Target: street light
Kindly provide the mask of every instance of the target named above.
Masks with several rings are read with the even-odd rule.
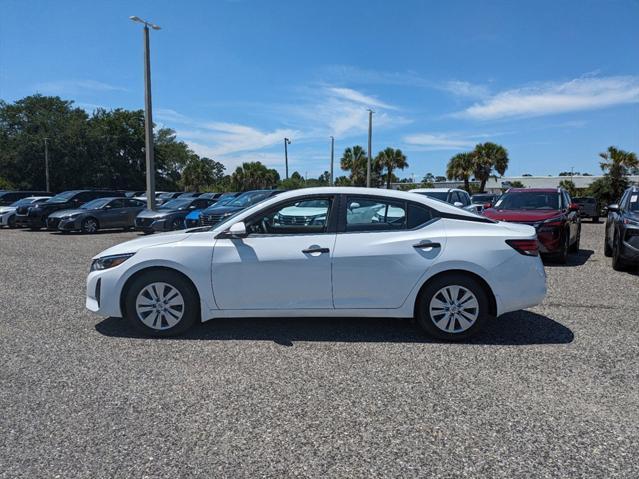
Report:
[[[334,140],[335,140],[333,136],[331,136],[331,146],[330,173],[329,184],[330,186],[334,186]]]
[[[155,210],[155,173],[153,143],[152,103],[151,90],[150,50],[149,43],[149,27],[155,30],[161,30],[158,25],[148,22],[136,16],[129,16],[130,20],[144,25],[143,33],[144,43],[144,68],[145,90],[145,142],[146,164],[146,182],[147,208],[151,210]]]
[[[51,192],[50,185],[49,163],[48,146],[48,142],[49,138],[45,137],[44,139],[45,155],[45,176],[46,188],[46,192]]]
[[[288,161],[288,156],[287,147],[290,143],[291,145],[291,140],[287,138],[284,138],[285,159],[285,176],[287,180],[289,178]]]
[[[368,152],[367,171],[366,184],[367,188],[370,188],[371,178],[372,148],[372,116],[374,112],[372,109],[368,109],[369,115],[368,138]]]

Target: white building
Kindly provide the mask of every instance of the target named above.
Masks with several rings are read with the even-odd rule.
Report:
[[[526,188],[553,188],[558,187],[560,182],[568,179],[574,183],[576,188],[587,188],[594,181],[604,176],[590,176],[574,175],[572,176],[512,176],[495,178],[491,176],[486,184],[486,190],[492,192],[497,192],[509,187],[512,182],[521,182]],[[632,183],[639,183],[639,175],[628,176],[628,180]]]

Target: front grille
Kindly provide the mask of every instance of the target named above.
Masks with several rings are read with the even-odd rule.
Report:
[[[22,215],[26,215],[28,211],[29,207],[30,206],[21,206],[16,209],[16,213]]]
[[[48,217],[46,223],[47,229],[57,229],[59,224],[61,220],[61,218],[54,218]]]
[[[222,220],[224,216],[222,215],[201,215],[200,218],[200,224],[203,226],[212,226],[218,223]]]
[[[279,216],[279,222],[284,225],[307,225],[312,219],[312,217],[300,216]]]
[[[144,228],[145,227],[150,227],[152,223],[154,220],[151,218],[136,218],[135,221],[135,226]]]

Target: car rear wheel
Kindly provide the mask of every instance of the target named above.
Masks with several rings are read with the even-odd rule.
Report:
[[[599,219],[601,219],[597,216],[596,216],[592,218],[592,222],[595,223],[599,223]]]
[[[11,229],[12,229],[16,228],[16,224],[15,215],[14,217],[13,215],[8,218],[7,226]]]
[[[569,247],[569,251],[572,253],[578,253],[580,248],[580,244],[581,226],[579,225],[576,239],[574,243]]]
[[[125,293],[125,308],[124,315],[127,321],[144,334],[154,336],[175,336],[183,333],[195,324],[199,315],[199,301],[198,296],[192,285],[183,277],[179,274],[164,270],[156,270],[141,274],[135,278]]]
[[[426,285],[420,294],[416,310],[416,322],[428,335],[440,339],[450,341],[460,341],[470,337],[478,332],[489,315],[489,302],[485,291],[478,281],[469,276],[461,274],[448,274],[438,278]]]
[[[606,230],[604,241],[604,256],[608,257],[612,257],[613,251],[612,253],[612,248],[609,243],[608,238],[608,233]]]
[[[622,259],[621,255],[620,246],[620,239],[616,235],[612,247],[612,266],[614,270],[619,271],[626,271],[628,266],[626,262]]]
[[[84,233],[95,233],[99,230],[99,226],[98,221],[94,218],[89,217],[89,218],[84,219],[81,224],[81,231]]]
[[[560,264],[566,264],[568,259],[569,245],[569,233],[566,231],[562,238],[560,249],[558,253],[554,255],[553,259]]]

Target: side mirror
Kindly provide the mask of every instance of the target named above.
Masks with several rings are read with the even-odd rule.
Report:
[[[355,202],[349,205],[349,210],[351,210],[351,211],[360,207],[360,204]]]
[[[463,203],[462,203],[458,201],[457,201],[453,203],[453,206],[459,207],[460,208],[464,206]]]
[[[606,209],[610,212],[615,212],[619,211],[619,205],[617,204],[609,204]]]
[[[484,202],[483,208],[486,209],[490,208],[492,207],[492,203],[488,202],[486,202],[485,204]]]
[[[580,207],[577,203],[570,203],[569,207],[569,211],[579,211]]]
[[[242,221],[235,223],[229,227],[229,229],[223,232],[216,237],[218,238],[226,238],[237,239],[246,237],[248,235],[247,232],[245,223]]]

